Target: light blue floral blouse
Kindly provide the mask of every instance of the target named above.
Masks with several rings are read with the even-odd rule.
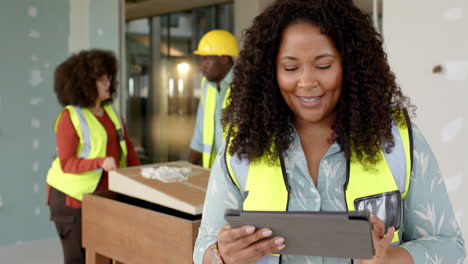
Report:
[[[428,144],[417,127],[413,124],[414,160],[410,187],[404,202],[404,226],[402,247],[410,253],[415,263],[420,264],[462,264],[465,256],[464,241],[455,217],[437,161]],[[288,150],[284,153],[286,169],[291,187],[289,210],[294,211],[346,211],[343,188],[346,178],[346,160],[337,143],[333,144],[321,160],[319,170],[318,183],[316,187],[309,174],[305,157],[297,133],[295,133],[293,142]],[[223,216],[225,208],[242,208],[243,199],[239,190],[229,178],[223,157],[225,146],[220,149],[212,170],[206,195],[202,221],[194,250],[194,263],[202,263],[203,255],[207,247],[214,243],[217,239],[217,235],[222,226],[226,224]],[[298,263],[303,264],[340,264],[351,263],[350,259],[341,259],[324,257],[283,255],[282,264]]]

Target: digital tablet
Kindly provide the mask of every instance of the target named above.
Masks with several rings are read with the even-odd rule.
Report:
[[[277,253],[279,254],[317,256],[344,258],[371,259],[374,255],[374,251],[369,214],[365,212],[320,212],[298,211],[277,212],[265,211],[244,211],[236,209],[226,209],[225,214],[226,221],[233,227],[238,227],[247,225],[251,225],[257,228],[269,228],[273,231],[273,236],[280,236],[285,238],[285,248]]]

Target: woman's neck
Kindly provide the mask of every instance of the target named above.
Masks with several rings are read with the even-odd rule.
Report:
[[[90,110],[94,115],[98,116],[102,116],[104,114],[104,110],[100,103],[97,103],[95,106],[91,107],[89,107]]]
[[[299,135],[305,136],[309,138],[313,138],[319,140],[325,139],[327,140],[333,140],[334,132],[332,127],[335,122],[336,118],[332,118],[319,122],[309,122],[305,120],[300,120],[296,119],[294,122],[294,125]]]

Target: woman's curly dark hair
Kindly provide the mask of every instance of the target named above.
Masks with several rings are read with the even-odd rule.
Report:
[[[106,74],[111,78],[110,88],[111,99],[107,100],[110,101],[115,97],[117,83],[116,79],[117,67],[117,59],[112,51],[95,49],[91,50],[85,50],[71,56],[56,68],[54,76],[54,90],[57,96],[58,101],[62,106],[73,105],[84,107],[90,107],[95,105],[98,94],[97,91],[96,82],[99,78]]]
[[[276,78],[276,59],[283,31],[292,23],[307,22],[319,27],[321,31],[332,39],[342,58],[343,76],[341,96],[336,107],[337,119],[333,127],[335,140],[348,158],[353,153],[362,164],[374,164],[380,158],[377,154],[380,149],[390,152],[394,145],[391,127],[393,118],[400,124],[405,121],[403,112],[410,107],[414,113],[415,107],[411,105],[409,99],[403,95],[388,64],[386,55],[382,47],[382,37],[374,28],[370,17],[362,12],[349,0],[278,0],[255,18],[251,27],[245,32],[243,47],[235,67],[229,106],[225,109],[222,121],[224,129],[227,133],[231,143],[228,150],[231,155],[236,154],[241,158],[253,161],[265,155],[273,160],[288,148],[293,139],[293,113],[283,99]]]

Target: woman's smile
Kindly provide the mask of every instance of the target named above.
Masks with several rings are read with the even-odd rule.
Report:
[[[312,107],[316,106],[320,104],[320,99],[321,101],[322,96],[318,96],[314,97],[310,96],[296,96],[297,99],[300,104],[306,107]]]

